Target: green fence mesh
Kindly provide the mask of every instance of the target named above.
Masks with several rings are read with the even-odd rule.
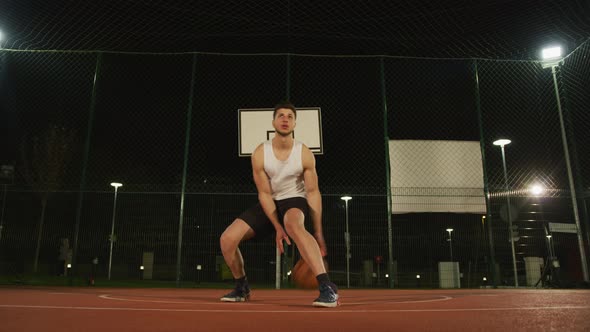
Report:
[[[427,59],[367,56],[347,57],[289,55],[147,54],[84,52],[37,52],[0,50],[1,116],[1,164],[14,166],[14,176],[3,172],[0,250],[0,274],[8,280],[21,280],[27,276],[65,275],[106,280],[111,260],[111,280],[150,279],[188,283],[232,281],[220,252],[219,235],[245,209],[258,201],[249,159],[238,155],[238,108],[268,108],[285,98],[302,107],[321,107],[324,151],[316,157],[324,210],[323,219],[331,278],[341,286],[362,287],[450,287],[513,286],[515,271],[520,286],[548,285],[571,286],[586,279],[583,254],[588,255],[588,199],[590,195],[588,116],[589,46],[587,42],[566,57],[556,71],[575,192],[570,186],[551,69],[533,61],[502,61],[486,59]],[[485,211],[474,213],[452,212],[455,203],[440,203],[437,211],[409,213],[388,213],[388,192],[395,201],[429,198],[434,202],[457,195],[445,186],[445,172],[431,185],[392,188],[388,174],[396,175],[399,170],[390,166],[389,140],[474,142],[481,153],[481,187],[461,187],[462,195],[482,202]],[[242,244],[247,274],[254,283],[274,285],[276,261],[273,239],[263,239]],[[288,269],[299,256],[292,248],[282,258],[282,285],[289,285]],[[506,183],[501,148],[492,144],[501,137],[513,141],[505,147]],[[413,164],[416,174],[427,174],[431,158]],[[467,165],[456,165],[452,171],[458,177],[473,177]],[[553,257],[561,267],[540,276]],[[347,256],[345,236],[348,213],[351,254]],[[556,224],[574,227],[574,233],[557,232]],[[546,189],[540,196],[529,191],[534,183]],[[456,144],[452,156],[471,153]],[[124,183],[114,197],[113,181]],[[429,155],[424,144],[414,155]],[[577,194],[577,220],[571,194]],[[347,209],[341,195],[352,195]],[[112,259],[110,234],[114,224]]]

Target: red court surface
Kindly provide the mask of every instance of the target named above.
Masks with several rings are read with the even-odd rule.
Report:
[[[309,290],[253,290],[252,301],[245,303],[221,303],[218,298],[229,290],[222,289],[149,289],[2,287],[0,291],[0,331],[85,331],[258,331],[502,331],[590,331],[590,290],[530,290],[526,289],[478,290],[340,290],[342,304],[336,308],[315,308],[310,305],[318,292]]]

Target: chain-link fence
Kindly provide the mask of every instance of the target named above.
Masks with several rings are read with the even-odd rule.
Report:
[[[0,156],[3,167],[0,274],[10,281],[32,276],[64,275],[119,280],[149,279],[189,283],[222,282],[232,278],[219,249],[220,233],[245,209],[258,201],[249,159],[238,156],[238,108],[268,108],[285,98],[302,107],[321,107],[323,154],[316,156],[323,206],[323,219],[331,278],[341,286],[362,287],[457,287],[558,285],[563,287],[587,280],[589,182],[588,92],[590,44],[584,43],[553,71],[536,62],[469,59],[428,59],[360,56],[346,57],[287,55],[167,54],[132,54],[89,52],[36,52],[0,50],[1,123]],[[242,244],[248,278],[254,283],[274,285],[276,261],[273,238]],[[282,258],[283,281],[299,254],[291,248]],[[500,146],[492,144],[498,139],[511,139],[511,144]],[[533,184],[544,187],[543,193],[532,193]],[[122,182],[116,194],[110,182]],[[353,197],[347,204],[339,198],[344,194]]]

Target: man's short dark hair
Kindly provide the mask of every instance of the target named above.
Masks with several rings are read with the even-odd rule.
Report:
[[[276,114],[279,109],[289,109],[293,111],[295,118],[297,117],[297,112],[295,106],[291,103],[287,101],[283,101],[275,105],[273,113],[273,119],[275,118]]]

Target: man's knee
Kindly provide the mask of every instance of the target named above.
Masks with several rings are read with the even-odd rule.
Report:
[[[302,210],[298,208],[291,208],[285,213],[284,217],[285,221],[299,221],[303,222],[305,216]]]
[[[220,247],[222,251],[223,252],[227,251],[231,245],[231,241],[232,242],[229,236],[228,236],[225,231],[220,237]]]
[[[295,208],[291,208],[285,213],[284,218],[284,225],[287,232],[291,234],[305,230],[304,225],[304,216],[303,212],[299,209]]]
[[[247,225],[244,221],[240,219],[236,219],[222,234],[220,237],[220,245],[222,250],[231,250],[237,247],[241,241],[249,239],[253,236],[253,232],[249,225]]]
[[[231,228],[231,226],[224,231],[220,237],[220,245],[222,250],[228,249],[232,247],[236,247],[239,242],[239,239],[237,235]]]

